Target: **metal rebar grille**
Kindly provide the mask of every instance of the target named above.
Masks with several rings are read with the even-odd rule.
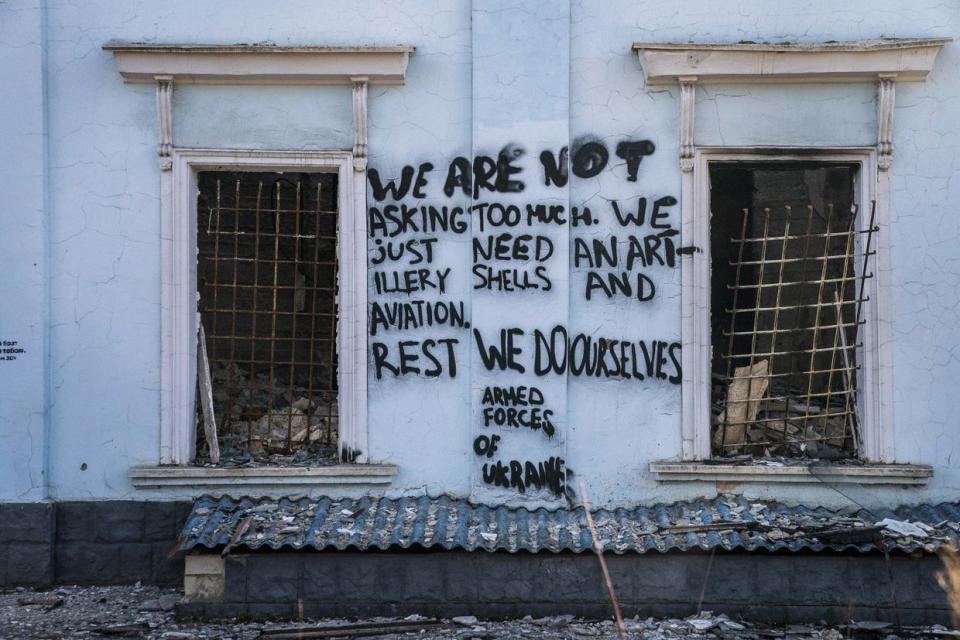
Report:
[[[199,305],[209,357],[219,446],[224,460],[307,461],[336,454],[338,427],[337,396],[337,179],[335,174],[311,173],[201,172],[198,176],[197,236]],[[200,437],[197,448],[202,457],[206,443]]]
[[[715,334],[715,358],[713,392],[714,452],[720,456],[743,454],[771,456],[837,458],[854,457],[859,448],[856,406],[857,360],[865,290],[875,231],[872,207],[869,222],[858,229],[858,207],[806,206],[740,210],[739,234],[726,240],[730,243],[725,302],[721,315],[726,326]]]

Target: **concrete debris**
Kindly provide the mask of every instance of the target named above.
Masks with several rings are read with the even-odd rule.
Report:
[[[178,594],[164,594],[158,598],[144,601],[141,607],[141,611],[173,611],[180,598]]]
[[[308,547],[319,549],[329,547],[362,549],[393,544],[439,546],[447,548],[528,549],[556,551],[585,549],[573,547],[585,525],[583,511],[556,512],[534,530],[508,526],[500,530],[475,507],[459,501],[431,502],[411,504],[384,498],[363,503],[349,499],[268,499],[234,501],[204,497],[196,505],[183,532],[181,549],[235,547],[257,548]],[[791,509],[774,502],[748,502],[736,496],[723,496],[713,500],[677,503],[660,517],[620,511],[593,510],[594,524],[606,551],[615,553],[689,548],[736,547],[778,549],[892,550],[936,552],[939,547],[960,544],[959,523],[944,520],[933,525],[921,522],[908,522],[909,529],[895,519],[889,527],[872,512]],[[414,522],[413,527],[399,530],[374,523]],[[431,540],[414,535],[419,531],[437,532]]]
[[[248,371],[231,362],[212,362],[210,374],[213,389],[214,421],[218,428],[217,440],[221,457],[219,467],[247,467],[267,465],[312,466],[338,463],[336,442],[339,424],[336,392],[318,391],[306,380],[291,380],[292,372],[282,367],[275,370],[273,378],[263,373],[258,373],[251,378]],[[202,441],[198,443],[198,461],[216,465],[211,447]]]
[[[29,596],[17,598],[17,604],[24,606],[30,606],[35,605],[47,607],[49,609],[53,609],[63,605],[64,601],[62,597],[55,596],[36,595],[38,596]]]
[[[765,396],[769,381],[768,375],[769,361],[765,359],[750,366],[736,368],[726,391],[725,409],[718,418],[718,423],[727,427],[718,430],[719,446],[727,447],[744,444],[747,425],[755,421],[759,410],[760,400]]]
[[[808,398],[803,390],[791,389],[778,379],[762,378],[769,383],[769,388],[750,375],[766,375],[763,360],[750,367],[737,368],[729,384],[723,375],[714,374],[712,389],[712,401],[713,445],[725,459],[736,459],[744,453],[753,458],[783,457],[788,459],[837,461],[852,459],[856,449],[853,436],[854,424],[847,416],[846,396],[840,391],[826,398],[819,396]]]
[[[691,618],[686,620],[690,626],[699,631],[705,631],[716,627],[720,623],[716,620],[707,618]]]
[[[927,538],[929,534],[935,531],[934,528],[924,523],[914,523],[886,518],[876,523],[876,527],[881,527],[899,536],[909,536],[919,538]]]

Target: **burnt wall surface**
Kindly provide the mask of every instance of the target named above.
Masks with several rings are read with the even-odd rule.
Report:
[[[45,586],[55,584],[120,584],[140,581],[146,584],[176,585],[183,581],[183,555],[169,556],[192,504],[186,502],[78,501],[74,502],[0,503],[0,587],[17,586]]]
[[[182,617],[245,615],[257,618],[294,616],[300,601],[307,617],[422,614],[438,616],[473,615],[491,618],[512,616],[572,614],[589,617],[609,617],[612,613],[598,564],[594,554],[454,552],[321,552],[237,554],[226,557],[223,603],[184,603],[177,608]],[[684,616],[694,614],[702,597],[702,609],[782,623],[824,619],[836,624],[851,619],[883,620],[903,624],[949,623],[945,597],[934,576],[941,566],[937,558],[875,555],[732,553],[684,553],[607,555],[608,568],[625,616]]]

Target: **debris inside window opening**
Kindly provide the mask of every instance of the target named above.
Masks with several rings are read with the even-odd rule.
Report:
[[[339,419],[337,407],[337,176],[329,173],[202,172],[198,174],[197,232],[199,311],[206,338],[221,466],[244,466],[264,464],[305,465],[336,462]],[[197,463],[211,463],[202,426],[203,415],[197,403]]]
[[[874,222],[871,208],[861,212],[854,200],[856,166],[820,163],[717,164],[711,166],[711,237],[712,443],[714,455],[721,458],[744,456],[771,458],[839,460],[857,458],[859,447],[859,417],[857,413],[858,354],[862,347],[862,309],[873,249]]]

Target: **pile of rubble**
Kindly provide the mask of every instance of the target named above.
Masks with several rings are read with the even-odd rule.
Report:
[[[833,396],[807,396],[804,390],[792,389],[778,379],[765,378],[768,373],[768,360],[762,360],[752,366],[737,368],[732,379],[714,373],[712,378],[711,403],[714,448],[724,457],[740,454],[755,456],[835,460],[850,458],[854,453],[853,426],[848,411],[846,395],[839,391]]]
[[[215,363],[211,372],[214,407],[223,466],[258,464],[308,464],[336,456],[336,446],[339,423],[336,392],[321,392],[299,385],[283,385],[278,380],[276,371],[274,380],[264,373],[257,373],[251,380],[246,372],[235,363]]]
[[[137,638],[153,640],[185,640],[204,639],[237,640],[282,640],[292,638],[342,638],[375,637],[387,639],[416,638],[421,640],[525,638],[533,640],[568,638],[617,638],[617,630],[613,620],[586,620],[569,615],[489,621],[468,614],[444,620],[413,615],[402,618],[379,618],[349,621],[340,619],[255,622],[236,620],[204,621],[180,621],[172,610],[182,594],[176,590],[138,585],[95,587],[68,586],[42,592],[20,588],[0,594],[0,638],[23,640],[46,638]],[[685,618],[631,618],[624,621],[626,637],[632,640],[752,639],[839,640],[850,637],[889,640],[900,638],[939,638],[960,637],[960,633],[938,625],[919,627],[896,627],[888,622],[860,621],[837,627],[819,623],[778,626],[758,624],[708,612],[702,612]]]

